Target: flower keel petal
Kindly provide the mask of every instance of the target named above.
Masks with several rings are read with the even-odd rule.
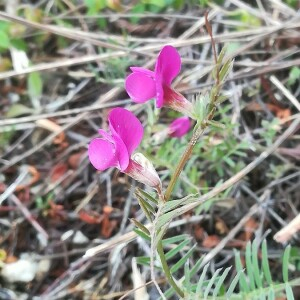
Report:
[[[120,137],[116,134],[112,136],[114,137],[113,138],[115,143],[117,159],[118,159],[118,167],[120,170],[120,171],[124,172],[124,171],[128,166],[130,158],[130,155],[126,146]]]
[[[143,103],[155,97],[156,92],[155,85],[154,79],[143,73],[137,72],[139,73],[133,73],[129,75],[126,79],[125,84],[125,88],[130,98],[134,101],[138,103]]]
[[[111,143],[103,139],[97,138],[93,140],[92,140],[88,147],[88,153],[89,159],[92,165],[97,169],[102,171],[108,169],[106,168],[114,167],[118,166],[118,159],[116,155],[116,150],[114,144]]]

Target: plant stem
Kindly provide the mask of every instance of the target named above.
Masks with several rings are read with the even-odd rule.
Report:
[[[192,151],[199,138],[202,134],[208,125],[207,120],[208,121],[212,120],[214,116],[216,109],[215,104],[221,87],[217,79],[217,89],[215,94],[212,100],[211,101],[209,109],[209,113],[206,121],[203,121],[195,131],[182,156],[171,178],[171,179],[164,196],[164,202],[168,201],[170,197],[176,183],[176,182],[186,163],[190,157],[192,153]]]
[[[199,129],[195,131],[182,156],[172,176],[169,184],[165,193],[164,200],[164,201],[168,201],[170,197],[176,183],[176,182],[186,163],[190,157],[192,153],[192,151],[197,141],[201,135],[203,133],[206,126],[204,126],[199,128]]]
[[[160,240],[157,245],[157,251],[159,255],[161,261],[162,267],[164,271],[169,283],[174,289],[178,295],[182,298],[184,298],[184,293],[178,286],[174,280],[168,265],[166,259],[163,248],[162,243],[162,241]]]

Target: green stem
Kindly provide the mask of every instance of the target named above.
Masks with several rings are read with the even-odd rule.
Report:
[[[164,196],[164,201],[168,201],[170,197],[176,183],[176,182],[186,163],[190,157],[192,153],[193,149],[199,138],[201,136],[205,129],[208,125],[207,121],[203,121],[200,125],[198,129],[196,130],[195,131],[182,156],[171,178],[171,179]],[[215,103],[218,97],[221,86],[217,81],[217,90],[213,100],[211,101],[209,110],[210,112],[207,117],[208,121],[212,120],[216,110]]]
[[[172,176],[169,184],[165,193],[164,200],[168,201],[170,197],[176,183],[176,182],[186,163],[190,157],[192,153],[194,147],[201,134],[202,134],[206,126],[203,126],[196,130],[187,146]]]
[[[178,286],[174,280],[168,265],[166,259],[163,248],[162,241],[160,240],[157,245],[157,251],[159,255],[161,261],[162,267],[164,271],[169,283],[174,289],[178,295],[180,295],[181,298],[184,298],[184,293]]]

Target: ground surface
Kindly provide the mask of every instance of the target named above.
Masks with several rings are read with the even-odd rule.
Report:
[[[150,159],[166,184],[192,133],[180,139],[167,138],[160,144],[153,143],[153,135],[163,130],[178,114],[164,109],[155,111],[153,102],[143,105],[133,104],[124,90],[124,80],[132,65],[153,67],[156,55],[165,44],[172,44],[180,52],[183,64],[181,72],[173,85],[190,100],[199,93],[205,94],[213,84],[211,73],[213,58],[211,42],[204,25],[204,14],[207,8],[218,51],[226,44],[228,55],[235,59],[234,67],[223,90],[230,98],[219,106],[215,119],[225,125],[225,129],[210,127],[198,143],[173,195],[174,200],[196,192],[203,194],[240,172],[241,180],[219,195],[202,212],[192,211],[172,221],[168,236],[186,233],[197,246],[195,257],[210,254],[210,275],[218,268],[234,265],[234,249],[244,252],[247,242],[266,238],[273,278],[281,280],[282,253],[285,245],[274,241],[273,236],[297,215],[300,208],[300,185],[299,102],[300,86],[299,31],[300,21],[297,1],[242,1],[236,0],[214,1],[169,1],[158,6],[136,1],[43,1],[19,1],[0,4],[0,233],[0,299],[30,299],[34,296],[43,296],[47,299],[119,299],[128,291],[150,280],[150,269],[144,265],[137,271],[134,257],[149,255],[150,247],[145,241],[135,238],[129,218],[135,217],[146,223],[133,192],[139,184],[115,169],[97,173],[87,158],[87,145],[100,128],[107,128],[106,119],[109,110],[118,105],[133,110],[145,126],[145,137],[139,150]],[[299,238],[283,235],[292,244],[291,278],[299,277]],[[142,295],[135,294],[135,299],[158,299],[158,293],[150,283]],[[245,168],[266,150],[274,153],[257,164],[253,171],[247,174]],[[83,258],[86,250],[102,244],[97,252]],[[157,270],[158,281],[165,287],[163,274]],[[281,144],[276,144],[282,134],[290,129]],[[132,292],[127,298],[134,297]]]

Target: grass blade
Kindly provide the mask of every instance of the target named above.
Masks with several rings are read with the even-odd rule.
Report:
[[[247,274],[249,278],[249,282],[250,288],[252,291],[255,290],[255,285],[254,276],[253,267],[251,251],[251,244],[252,243],[248,242],[246,248],[245,258],[246,262],[246,266]]]
[[[197,285],[196,291],[196,295],[200,297],[202,294],[202,292],[201,292],[204,280],[209,266],[209,264],[208,264],[204,266],[203,270]]]
[[[235,265],[238,272],[241,272],[239,282],[239,286],[241,291],[246,293],[250,290],[248,285],[247,282],[246,277],[243,271],[244,271],[241,260],[240,255],[240,254],[237,250],[235,253]]]
[[[211,291],[212,287],[216,282],[218,276],[222,269],[220,268],[221,269],[217,269],[213,276],[210,280],[204,292],[204,299],[207,299],[210,291]]]
[[[232,294],[234,291],[234,290],[240,279],[241,275],[245,275],[243,273],[244,271],[243,270],[239,270],[232,281],[226,293],[226,299],[230,299]]]
[[[213,294],[213,298],[216,298],[217,297],[222,285],[228,274],[231,268],[232,267],[229,267],[225,269],[223,273],[218,280],[218,281],[214,289]]]
[[[288,271],[289,261],[291,246],[289,246],[291,245],[287,246],[284,252],[283,259],[283,264],[282,269],[283,279],[285,283],[288,283]]]
[[[252,244],[252,259],[253,271],[256,284],[258,288],[262,288],[263,284],[261,275],[260,274],[260,270],[258,260],[258,251],[259,251],[258,247],[258,243],[255,241],[253,241]]]
[[[266,240],[264,240],[262,244],[262,268],[264,276],[268,284],[268,285],[272,285],[272,278],[269,266],[268,256]]]
[[[291,287],[287,282],[285,285],[285,289],[287,300],[294,300],[294,295]]]

